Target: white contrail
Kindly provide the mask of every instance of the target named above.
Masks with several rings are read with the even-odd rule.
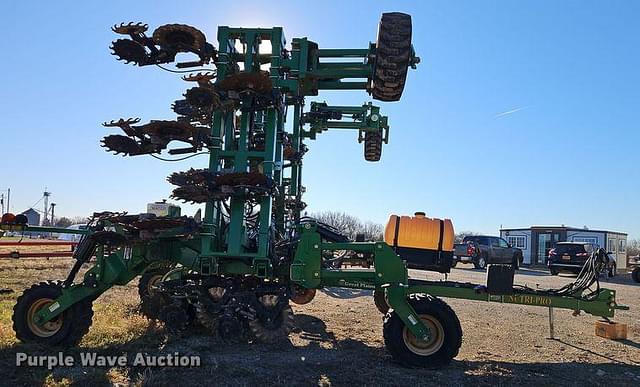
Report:
[[[518,107],[511,110],[505,111],[497,114],[493,117],[498,118],[503,117],[517,112],[522,110],[526,108],[526,106],[524,107]]]

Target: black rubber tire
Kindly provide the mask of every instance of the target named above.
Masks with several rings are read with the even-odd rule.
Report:
[[[151,319],[158,319],[160,315],[160,310],[166,303],[162,297],[150,293],[150,287],[152,283],[158,279],[158,277],[162,278],[171,268],[165,266],[146,271],[141,276],[138,285],[138,291],[141,303],[140,308],[140,312],[148,318]]]
[[[383,101],[398,101],[402,94],[406,80],[411,53],[412,24],[410,15],[398,12],[383,13],[380,21],[376,46],[376,55],[372,85],[372,98]]]
[[[24,343],[36,343],[49,346],[55,346],[68,347],[77,345],[90,328],[93,316],[92,303],[91,299],[81,301],[73,305],[62,313],[59,317],[63,321],[61,326],[53,335],[46,337],[40,336],[29,327],[28,316],[29,310],[32,305],[39,300],[44,299],[49,299],[54,300],[62,294],[62,281],[47,281],[32,285],[29,289],[25,290],[17,300],[12,318],[13,324],[13,329],[18,339]]]
[[[551,275],[553,276],[557,276],[559,272],[557,269],[551,268],[549,270]]]
[[[636,268],[632,271],[631,276],[634,281],[638,283],[640,283],[640,267]]]
[[[443,335],[443,341],[441,347],[432,354],[426,356],[417,354],[406,345],[403,334],[405,326],[403,321],[392,311],[385,316],[383,331],[385,346],[395,361],[405,366],[431,368],[438,368],[447,365],[458,353],[462,343],[462,329],[458,318],[453,310],[443,300],[427,295],[410,295],[409,303],[419,315],[429,315],[436,319],[444,331],[437,333]]]
[[[458,260],[456,259],[452,259],[452,261],[451,268],[455,268],[457,266],[458,262]]]
[[[474,268],[484,270],[487,268],[487,260],[486,256],[480,256],[475,260],[473,261],[474,267]]]
[[[612,278],[616,276],[617,272],[617,266],[615,262],[614,261],[612,265],[609,269],[608,273],[607,273],[609,278]]]
[[[520,257],[518,254],[514,254],[513,260],[512,261],[512,265],[514,269],[514,270],[518,270],[520,267]]]
[[[384,291],[380,290],[374,290],[373,295],[373,299],[376,307],[382,314],[386,315],[388,312],[390,308],[386,300],[385,296]]]
[[[382,137],[382,133],[376,132],[366,132],[364,142],[364,157],[366,161],[373,162],[378,162],[381,158],[383,140]]]

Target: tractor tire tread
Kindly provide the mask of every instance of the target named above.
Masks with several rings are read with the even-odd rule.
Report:
[[[438,319],[444,330],[444,340],[441,348],[431,355],[427,356],[420,356],[410,351],[404,343],[403,334],[404,323],[391,309],[384,318],[383,329],[384,344],[395,361],[405,366],[429,368],[439,368],[449,364],[451,360],[457,356],[462,343],[463,332],[460,322],[452,308],[439,298],[424,294],[414,294],[409,296],[409,303],[418,314],[428,314]]]
[[[29,300],[34,297],[50,297],[55,298],[59,297],[62,292],[63,281],[45,281],[37,283],[33,285],[19,296],[14,307],[12,319],[14,332],[19,340],[26,343],[33,342],[38,342],[41,344],[63,347],[69,347],[77,345],[89,330],[92,323],[93,313],[92,305],[93,299],[85,299],[73,305],[63,313],[64,319],[61,331],[49,337],[39,337],[33,334],[28,327],[26,319],[26,314],[30,305]]]
[[[411,53],[411,44],[412,30],[411,15],[395,12],[393,13],[383,13],[380,23],[376,48],[375,68],[372,83],[372,95],[374,99],[391,102],[399,100],[403,91],[406,79]]]

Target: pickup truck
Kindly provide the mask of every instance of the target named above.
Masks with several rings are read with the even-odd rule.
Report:
[[[454,245],[454,253],[453,266],[460,262],[463,263],[473,263],[474,268],[485,269],[488,264],[511,264],[516,270],[523,261],[523,255],[521,250],[513,247],[502,238],[491,236],[466,236],[461,243]]]

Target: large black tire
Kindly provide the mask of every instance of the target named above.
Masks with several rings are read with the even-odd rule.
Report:
[[[379,26],[376,48],[376,55],[372,85],[372,98],[383,101],[398,101],[402,94],[406,80],[411,53],[412,24],[410,15],[397,12],[391,13],[383,13]]]
[[[166,304],[165,300],[160,296],[155,293],[154,288],[157,284],[170,269],[170,267],[162,267],[148,270],[141,275],[138,285],[138,291],[141,303],[140,308],[141,313],[150,319],[158,319],[160,316],[160,311]]]
[[[459,321],[454,311],[443,301],[435,297],[424,295],[411,295],[409,301],[411,305],[431,331],[431,340],[426,343],[418,342],[405,326],[403,321],[392,310],[387,314],[384,321],[383,330],[385,345],[394,360],[403,365],[415,367],[437,368],[447,365],[458,353],[462,343],[462,329]]]
[[[559,272],[558,270],[554,268],[550,268],[549,271],[550,269],[550,274],[553,276],[557,276]]]
[[[633,270],[631,274],[633,280],[636,282],[640,283],[640,267],[638,267]]]
[[[388,304],[383,290],[374,290],[373,296],[374,302],[376,307],[381,313],[386,315],[390,308]]]
[[[382,133],[376,132],[366,132],[364,142],[364,156],[366,161],[373,162],[378,162],[381,158],[383,140],[382,137]]]
[[[62,293],[62,281],[47,281],[32,285],[17,300],[12,318],[14,330],[17,338],[24,343],[36,343],[51,346],[67,347],[76,345],[88,331],[92,322],[93,312],[91,299],[80,301],[63,312],[58,317],[42,326],[35,324],[34,316],[39,310],[52,304]]]

